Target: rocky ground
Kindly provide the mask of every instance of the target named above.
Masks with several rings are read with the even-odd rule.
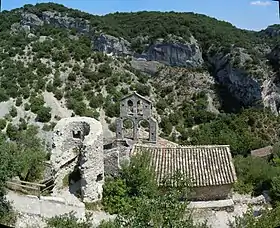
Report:
[[[233,195],[234,209],[232,210],[228,210],[219,208],[206,209],[194,209],[192,213],[193,218],[196,223],[201,223],[207,221],[207,226],[214,228],[229,228],[229,222],[234,221],[235,217],[242,216],[247,210],[251,208],[256,216],[260,215],[260,211],[269,205],[264,196],[261,196],[253,198],[248,195],[241,195],[236,193]],[[38,227],[42,228],[46,227],[46,223],[44,219],[35,212],[32,214],[21,213],[16,224],[16,228],[23,228]],[[110,215],[102,211],[84,210],[89,216],[89,220],[92,224],[92,227],[97,227],[102,220],[114,219],[115,215]],[[17,201],[17,206],[20,202],[22,197],[22,203],[26,202],[25,196],[14,195],[14,192],[8,195],[10,200],[16,197]],[[80,207],[76,209],[80,210]],[[209,201],[207,204],[210,205]]]

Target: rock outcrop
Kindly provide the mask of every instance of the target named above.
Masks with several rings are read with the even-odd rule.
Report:
[[[80,185],[81,195],[84,202],[90,202],[100,200],[102,196],[102,187],[104,183],[104,166],[103,143],[103,133],[101,124],[96,119],[85,117],[72,117],[61,119],[54,128],[53,145],[51,156],[51,162],[56,173],[55,178],[55,184],[54,193],[58,192],[63,187],[63,179],[68,176],[77,166],[80,176]]]
[[[155,39],[151,45],[149,36],[132,38],[132,42],[138,40],[145,50],[141,55],[135,53],[130,42],[122,37],[117,37],[106,34],[101,31],[95,31],[95,29],[88,20],[81,18],[74,18],[62,13],[51,11],[44,11],[37,15],[24,10],[21,14],[21,22],[13,24],[11,28],[12,31],[24,31],[28,33],[38,26],[49,25],[61,28],[74,29],[80,33],[89,35],[94,50],[113,55],[127,55],[132,56],[131,66],[136,69],[149,74],[153,75],[159,71],[164,65],[189,68],[200,68],[204,63],[201,47],[196,39],[192,36],[187,40],[170,34],[166,39]],[[266,107],[270,107],[273,112],[277,114],[278,110],[280,94],[279,89],[279,85],[270,77],[266,78],[263,74],[261,80],[257,80],[246,71],[232,64],[230,55],[219,53],[204,60],[213,66],[215,79],[217,84],[223,86],[228,92],[242,106],[249,106],[262,101]],[[262,51],[264,55],[269,52],[267,56],[272,65],[277,68],[280,61],[279,47],[276,47],[270,51],[270,47],[259,47]],[[267,36],[274,37],[280,34],[278,26],[272,25],[259,33]],[[244,52],[240,57],[240,62],[252,61],[252,55]]]
[[[110,35],[105,34],[101,34],[95,38],[93,42],[94,46],[94,49],[104,53],[118,55],[131,55],[132,53],[130,47],[130,43],[126,40],[122,38],[118,38]]]
[[[44,24],[48,24],[57,27],[61,28],[74,29],[81,33],[89,33],[90,31],[90,26],[89,21],[79,18],[74,18],[66,16],[61,15],[60,13],[48,11],[43,11],[39,18],[36,14],[25,12],[21,14],[21,24],[24,25],[30,26],[32,28],[39,26],[43,26]]]
[[[280,86],[278,82],[278,84],[272,79],[268,79],[264,81],[262,87],[262,97],[265,108],[266,107],[270,108],[271,111],[276,115],[280,114],[279,113],[280,103]]]
[[[265,29],[260,31],[259,33],[263,35],[266,35],[270,37],[275,37],[280,35],[280,29],[279,25],[275,24],[277,25],[271,25],[269,26]]]
[[[217,82],[221,85],[227,88],[228,92],[235,98],[244,106],[249,106],[254,104],[257,102],[262,100],[261,85],[258,81],[248,75],[247,72],[241,69],[234,67],[230,61],[230,55],[217,54],[209,59],[210,63],[213,65],[214,71],[214,75]]]
[[[180,43],[182,42],[167,42],[161,41],[158,43],[150,46],[146,54],[146,59],[150,61],[157,61],[166,64],[166,65],[184,67],[200,67],[203,63],[202,53],[198,44],[196,40],[192,37],[191,38],[188,44],[188,42]]]

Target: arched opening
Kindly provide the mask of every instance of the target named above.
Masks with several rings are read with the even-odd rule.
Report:
[[[139,139],[144,141],[148,141],[150,137],[150,125],[148,120],[142,119],[144,120],[140,120],[138,123]]]
[[[137,113],[139,116],[143,116],[143,102],[140,100],[138,100],[137,103]]]
[[[123,122],[123,137],[126,138],[133,139],[133,129],[134,125],[132,120],[128,119],[125,119]]]
[[[133,101],[129,100],[127,102],[127,106],[128,110],[127,111],[128,115],[133,115]]]

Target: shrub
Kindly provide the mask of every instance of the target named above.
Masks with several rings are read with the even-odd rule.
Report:
[[[54,91],[54,95],[56,99],[61,100],[63,98],[63,94],[62,90],[57,89]]]
[[[31,103],[30,107],[32,112],[37,114],[38,111],[43,107],[45,102],[44,103],[44,98],[41,96],[35,96],[37,97],[31,96],[30,101],[30,105]]]
[[[88,222],[79,222],[77,218],[73,215],[75,214],[71,212],[72,213],[65,214],[61,216],[56,216],[47,220],[47,223],[48,227],[53,228],[90,228],[91,226],[92,225]]]
[[[173,177],[175,182],[177,183],[177,188],[168,188],[162,189],[157,187],[154,170],[150,166],[150,155],[144,151],[142,153],[131,158],[130,164],[123,165],[120,175],[118,178],[106,180],[104,187],[103,203],[105,209],[118,214],[114,221],[104,222],[99,227],[112,227],[116,228],[121,226],[128,227],[150,227],[150,223],[155,227],[173,227],[177,228],[182,227],[188,227],[192,228],[197,227],[205,227],[207,226],[194,225],[187,208],[188,202],[185,200],[189,193],[189,186],[183,176],[178,174]]]
[[[20,106],[22,103],[22,97],[18,97],[16,100],[16,101],[15,105],[18,106]]]
[[[30,109],[30,105],[27,103],[25,103],[24,106],[25,111],[31,110]]]
[[[125,209],[130,206],[127,197],[128,192],[127,191],[127,187],[125,181],[119,178],[116,179],[106,179],[105,184],[103,188],[103,194],[102,203],[104,207],[105,210],[112,214],[118,213],[123,210],[127,210]]]
[[[68,80],[72,81],[76,81],[76,74],[72,72],[72,73],[69,74],[68,79]]]
[[[7,135],[11,140],[15,140],[17,138],[18,132],[18,128],[14,125],[12,123],[8,123],[6,131]]]
[[[17,111],[16,107],[12,106],[12,107],[9,112],[9,113],[12,117],[16,117],[17,115]]]
[[[52,82],[48,82],[50,83],[47,83],[46,88],[47,92],[53,92],[54,88],[54,87]]]
[[[0,119],[0,128],[1,130],[5,129],[6,125],[7,125],[7,121],[4,119]]]
[[[252,157],[250,156],[245,158],[241,156],[237,156],[234,160],[237,175],[239,184],[235,186],[237,191],[242,193],[246,192],[251,189],[257,194],[260,194],[264,190],[268,190],[270,187],[273,179],[280,174],[280,167],[276,167],[269,164],[267,161],[257,157]],[[274,180],[277,181],[277,179]]]
[[[40,122],[49,122],[51,119],[51,108],[49,107],[43,107],[45,106],[41,107],[37,112],[37,115],[36,120]]]

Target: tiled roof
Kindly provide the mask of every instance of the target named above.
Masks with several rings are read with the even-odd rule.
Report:
[[[236,175],[229,147],[228,145],[199,146],[177,147],[169,148],[146,146],[136,144],[132,150],[131,155],[146,151],[151,154],[152,164],[156,172],[157,183],[161,185],[163,180],[173,175],[178,171],[186,175],[189,179],[194,187],[205,186],[210,186],[228,184],[234,183],[236,179]]]

